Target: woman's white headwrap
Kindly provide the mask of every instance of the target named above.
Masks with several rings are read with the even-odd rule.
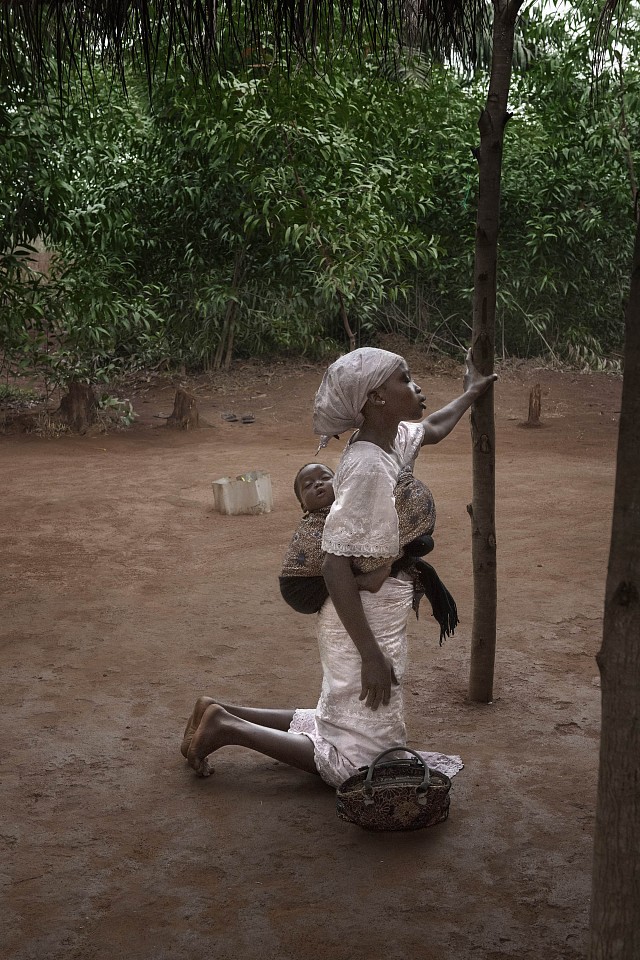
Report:
[[[328,367],[316,395],[314,406],[313,421],[313,431],[323,437],[319,450],[325,445],[329,437],[360,426],[364,419],[362,412],[370,392],[383,384],[404,360],[400,355],[381,349],[364,347],[345,354]]]

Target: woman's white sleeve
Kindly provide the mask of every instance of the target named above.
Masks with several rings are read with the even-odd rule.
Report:
[[[355,459],[340,472],[340,480],[335,501],[325,523],[322,546],[325,552],[342,556],[394,557],[399,553],[399,527],[393,492],[395,484],[393,478],[379,461],[362,458]]]
[[[395,444],[396,449],[403,465],[408,467],[412,467],[417,456],[420,451],[424,438],[424,427],[422,422],[417,423],[413,422],[401,421],[398,427],[398,431]]]

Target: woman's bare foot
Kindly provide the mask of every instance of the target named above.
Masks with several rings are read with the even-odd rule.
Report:
[[[213,698],[202,696],[197,699],[194,708],[185,728],[181,745],[180,750],[183,756],[187,758],[189,749],[193,736],[199,725],[206,708],[216,702]]]
[[[224,708],[215,703],[210,703],[206,708],[191,741],[187,754],[187,760],[199,776],[209,776],[213,771],[206,758],[217,749],[229,742],[225,735],[225,720],[231,720],[231,717]]]

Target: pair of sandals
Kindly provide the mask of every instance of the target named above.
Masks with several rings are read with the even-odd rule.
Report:
[[[255,422],[255,418],[253,414],[250,413],[244,414],[239,417],[233,412],[228,412],[220,414],[222,419],[227,422],[240,422],[244,424],[250,424]]]

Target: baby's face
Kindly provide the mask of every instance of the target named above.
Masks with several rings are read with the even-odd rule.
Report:
[[[309,464],[299,473],[297,481],[297,488],[300,501],[304,510],[310,512],[332,505],[335,498],[333,487],[334,474],[329,468],[322,464]]]

